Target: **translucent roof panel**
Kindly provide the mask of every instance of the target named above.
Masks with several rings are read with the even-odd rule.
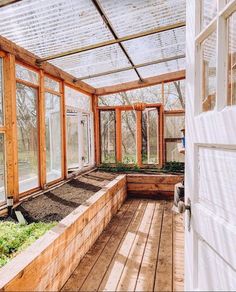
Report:
[[[103,87],[108,86],[115,85],[131,81],[139,80],[138,79],[136,72],[133,70],[128,70],[126,71],[120,72],[102,76],[100,77],[92,78],[84,80],[86,83],[92,86],[97,87]]]
[[[179,28],[175,29],[136,39],[128,41],[123,43],[127,51],[132,58],[132,61],[136,64],[153,61],[156,60],[171,57],[185,54],[185,28]]]
[[[92,3],[92,1],[84,0],[42,0],[38,1],[32,0],[23,0],[1,8],[0,11],[0,35],[5,37],[40,57],[43,57],[80,47],[90,45],[99,42],[105,41],[113,38],[109,30]]]
[[[108,46],[81,53],[61,58],[57,59],[51,61],[51,63],[61,68],[67,72],[78,78],[87,76],[99,73],[131,66],[130,63],[121,49],[118,44]]]
[[[145,67],[139,68],[138,71],[140,74],[142,78],[146,78],[160,75],[185,69],[185,58],[181,58],[183,59],[179,59],[161,63],[147,66]]]
[[[129,34],[137,33],[143,31],[183,21],[185,21],[185,0],[134,0],[136,1],[130,0],[115,1],[113,0],[99,0],[99,4],[100,3],[105,13],[119,37],[125,36]]]

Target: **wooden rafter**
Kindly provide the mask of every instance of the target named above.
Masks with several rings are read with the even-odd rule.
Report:
[[[0,50],[11,54],[15,56],[16,60],[20,61],[25,64],[29,65],[34,68],[38,70],[41,69],[46,73],[61,80],[63,80],[67,83],[72,85],[76,87],[80,90],[88,94],[92,94],[95,93],[95,88],[87,84],[82,81],[78,81],[74,85],[75,77],[66,72],[51,64],[47,62],[44,63],[40,65],[40,66],[35,63],[38,58],[39,57],[35,55],[5,38],[1,36],[0,37]]]
[[[22,0],[0,0],[0,8],[14,3],[21,1]]]
[[[113,94],[119,92],[127,91],[129,90],[141,88],[155,85],[160,84],[164,82],[169,82],[184,79],[185,77],[185,70],[180,70],[182,71],[179,71],[168,73],[153,77],[147,78],[142,81],[133,81],[117,85],[110,86],[99,88],[96,89],[96,95],[100,96],[104,95]]]
[[[87,79],[100,77],[112,74],[126,71],[130,70],[144,67],[157,64],[168,62],[174,60],[186,58],[185,57],[184,53],[183,55],[176,56],[167,58],[161,59],[155,61],[143,63],[136,65],[125,67],[120,69],[112,70],[96,74],[92,75],[85,76],[81,78],[78,78],[78,80],[85,80]]]
[[[123,37],[106,41],[91,45],[75,49],[61,53],[56,54],[43,58],[38,58],[37,60],[38,64],[46,61],[55,59],[72,55],[84,52],[103,47],[108,46],[135,39],[151,35],[158,33],[167,31],[172,30],[178,28],[185,27],[185,22],[179,22],[174,24],[163,26],[157,28],[134,34],[133,34]]]

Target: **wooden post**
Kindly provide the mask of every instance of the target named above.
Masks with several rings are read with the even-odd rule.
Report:
[[[39,166],[40,174],[39,176],[40,186],[43,190],[44,189],[46,184],[46,139],[45,118],[45,101],[44,80],[44,74],[43,70],[40,70],[40,77],[38,107],[39,125],[38,129],[39,133]]]
[[[94,130],[95,138],[94,136],[95,145],[94,150],[95,148],[95,159],[96,165],[99,165],[101,162],[100,144],[100,115],[98,107],[98,97],[97,95],[93,95],[92,98],[92,102],[94,117]]]
[[[121,111],[120,109],[116,109],[115,111],[116,119],[116,162],[122,162],[122,138],[121,121]]]
[[[140,168],[142,165],[142,110],[136,110],[136,143],[137,147],[136,151],[137,159],[137,164]]]
[[[16,90],[15,67],[15,57],[8,53],[4,59],[4,100],[5,108],[4,115],[5,113],[6,136],[6,140],[5,144],[6,148],[6,181],[7,195],[13,196],[15,203],[19,201],[19,196],[18,173],[18,159],[17,136],[17,125],[16,102]]]
[[[165,162],[164,147],[164,109],[163,104],[159,109],[159,163],[160,167],[164,167],[163,166]]]
[[[62,149],[61,153],[62,157],[62,177],[64,180],[67,176],[67,155],[66,130],[66,114],[65,95],[65,85],[63,80],[60,84],[61,103],[61,131],[62,135],[61,136],[61,145]]]

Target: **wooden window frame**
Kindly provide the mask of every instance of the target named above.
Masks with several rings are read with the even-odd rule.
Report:
[[[115,111],[116,131],[116,163],[122,162],[122,140],[121,117],[121,111],[128,111],[135,110],[136,114],[136,162],[139,167],[146,168],[150,167],[154,165],[162,168],[164,160],[163,157],[164,136],[163,133],[164,129],[163,124],[164,112],[163,105],[159,103],[149,104],[140,103],[133,106],[132,105],[112,106],[96,106],[96,121],[98,121],[98,124],[96,128],[97,135],[96,136],[96,147],[97,151],[96,160],[97,165],[101,165],[101,145],[100,143],[101,139],[100,134],[101,136],[100,129],[100,112],[103,111],[111,111],[111,110]],[[157,108],[158,112],[158,134],[159,132],[158,138],[159,150],[158,154],[158,158],[159,164],[143,164],[142,161],[142,111],[146,108]],[[131,166],[133,164],[128,164]]]

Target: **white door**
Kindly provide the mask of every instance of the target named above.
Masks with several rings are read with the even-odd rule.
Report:
[[[185,290],[222,290],[227,291],[236,289],[236,11],[236,1],[212,0],[187,0],[186,47],[186,173],[185,181],[186,200],[191,199],[191,210],[190,231],[188,229],[189,211],[185,215]]]

